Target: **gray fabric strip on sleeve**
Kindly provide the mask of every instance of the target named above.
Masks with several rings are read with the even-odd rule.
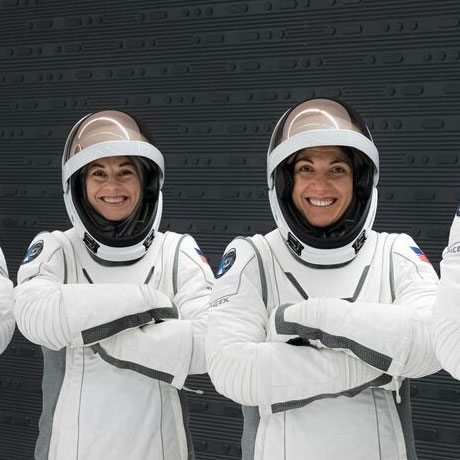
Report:
[[[342,392],[336,393],[321,394],[313,397],[301,400],[287,401],[287,402],[272,404],[272,413],[277,413],[289,410],[301,408],[315,401],[330,398],[336,398],[340,396],[353,397],[370,387],[377,387],[385,385],[391,382],[392,378],[389,374],[383,374],[382,375],[371,381],[359,386]]]
[[[309,327],[293,322],[286,322],[284,319],[284,312],[290,305],[283,305],[277,309],[275,320],[275,326],[277,333],[288,335],[297,335],[306,341],[311,340],[320,340],[323,345],[331,349],[338,348],[350,350],[359,358],[371,366],[386,372],[392,363],[392,358],[364,346],[346,337],[331,335],[319,329]]]
[[[170,308],[157,308],[119,318],[108,323],[93,327],[81,332],[84,345],[95,343],[128,329],[141,326],[149,323],[153,320],[158,323],[168,319],[174,319],[178,318],[178,312],[176,307]]]
[[[109,355],[105,351],[99,343],[91,347],[97,355],[98,354],[103,360],[112,365],[118,368],[122,369],[131,370],[151,378],[158,380],[163,381],[169,384],[173,381],[173,375],[160,371],[153,369],[148,368],[139,364],[127,361],[120,360]]]

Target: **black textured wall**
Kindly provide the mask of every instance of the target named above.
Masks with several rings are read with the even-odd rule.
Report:
[[[379,230],[407,232],[415,237],[437,267],[459,193],[460,85],[458,80],[460,57],[460,3],[456,0],[213,0],[126,1],[122,0],[0,0],[0,239],[13,279],[26,247],[37,231],[67,228],[68,223],[61,196],[60,163],[64,139],[72,124],[86,113],[107,107],[130,111],[148,124],[166,158],[165,208],[162,229],[193,233],[215,266],[226,244],[236,235],[270,231],[273,225],[267,199],[265,180],[265,153],[273,123],[290,105],[312,96],[338,96],[355,105],[368,121],[381,154],[380,202],[376,226]],[[17,334],[7,351],[0,358],[0,460],[31,460],[40,408],[41,359],[39,349]],[[412,382],[414,417],[420,459],[460,459],[460,386],[444,373]],[[206,396],[191,396],[192,426],[199,459],[239,459],[240,412],[236,405],[213,393],[206,378],[198,377],[189,386],[206,389]]]

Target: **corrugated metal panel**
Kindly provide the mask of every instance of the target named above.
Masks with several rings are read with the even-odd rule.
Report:
[[[421,0],[299,0],[127,1],[0,0],[0,232],[2,244],[13,278],[29,241],[41,230],[65,229],[68,225],[60,190],[60,157],[66,132],[80,116],[103,107],[129,110],[148,124],[166,158],[167,173],[163,227],[194,234],[215,267],[226,244],[236,235],[270,231],[273,225],[265,187],[265,154],[273,123],[291,104],[315,95],[340,96],[357,107],[368,121],[381,153],[382,165],[377,229],[413,234],[437,267],[460,189],[459,145],[460,105],[459,62],[460,4],[455,0],[428,2]],[[40,350],[18,335],[0,360],[0,459],[31,459],[40,407]],[[460,458],[460,385],[444,373],[412,383],[417,444],[422,460]],[[237,406],[214,393],[205,377],[196,377],[190,385],[207,390],[205,397],[190,396],[193,434],[199,459],[238,459],[241,416]]]

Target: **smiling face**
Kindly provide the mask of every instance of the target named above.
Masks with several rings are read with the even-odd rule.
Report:
[[[350,161],[342,147],[336,146],[309,147],[296,154],[294,170],[294,184],[292,194],[293,203],[310,224],[317,227],[326,227],[339,220],[350,205],[353,195],[353,174]]]
[[[96,160],[89,164],[86,179],[86,189],[88,200],[92,207],[100,214],[108,220],[113,221],[119,221],[124,219],[131,214],[139,201],[140,197],[140,182],[139,173],[130,159],[124,156],[116,156]]]

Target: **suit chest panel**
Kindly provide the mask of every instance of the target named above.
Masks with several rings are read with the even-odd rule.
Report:
[[[390,270],[390,253],[386,234],[374,234],[374,238],[368,242],[365,252],[356,257],[350,264],[340,268],[321,269],[308,267],[296,261],[292,262],[293,257],[287,252],[287,248],[280,246],[273,252],[273,257],[270,263],[271,267],[269,280],[269,301],[269,307],[298,302],[311,297],[329,297],[346,299],[350,301],[358,301],[391,303]]]
[[[77,284],[84,283],[98,284],[107,283],[115,284],[132,283],[147,283],[165,292],[169,286],[165,286],[167,279],[164,272],[164,263],[163,238],[157,237],[147,253],[140,260],[135,263],[130,265],[112,266],[104,266],[95,261],[88,253],[86,249],[79,239],[71,238],[72,245],[74,249],[77,280]]]

